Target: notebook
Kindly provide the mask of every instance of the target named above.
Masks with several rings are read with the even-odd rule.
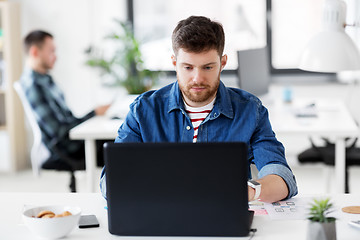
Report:
[[[235,143],[105,143],[104,148],[104,155],[105,159],[109,233],[117,235],[126,236],[226,236],[231,237],[248,236],[253,215],[248,209],[248,197],[247,184],[248,174],[247,147],[245,143],[239,142]]]

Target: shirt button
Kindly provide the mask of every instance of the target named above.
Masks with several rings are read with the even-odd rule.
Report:
[[[192,128],[189,126],[187,126],[186,129],[189,130]]]
[[[218,116],[217,115],[217,113],[214,113],[214,117]]]

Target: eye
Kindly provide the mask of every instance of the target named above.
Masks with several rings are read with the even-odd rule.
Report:
[[[214,68],[211,66],[207,66],[203,69],[208,70],[210,70]]]
[[[187,70],[191,70],[193,68],[189,66],[185,66],[184,69]]]

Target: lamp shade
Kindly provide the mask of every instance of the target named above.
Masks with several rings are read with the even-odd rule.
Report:
[[[325,3],[323,20],[324,30],[319,33],[312,38],[307,45],[303,53],[300,61],[299,68],[304,70],[318,72],[336,72],[348,70],[356,70],[360,69],[360,55],[357,47],[350,37],[346,34],[344,29],[346,16],[346,7],[345,2],[337,0],[327,0]]]
[[[348,70],[355,70],[360,69],[360,56],[358,50],[356,46],[350,37],[343,31],[323,31],[311,39],[303,53],[299,67],[301,69],[309,71],[322,72],[336,72]]]

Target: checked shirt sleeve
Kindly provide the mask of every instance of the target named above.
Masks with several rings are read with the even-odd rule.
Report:
[[[36,115],[39,126],[41,129],[45,138],[44,140],[50,141],[54,139],[60,139],[68,135],[68,131],[73,127],[95,115],[94,110],[82,118],[78,118],[74,117],[70,110],[65,104],[62,94],[57,97],[51,95],[49,89],[46,89],[43,85],[35,84],[31,87],[26,89],[25,92],[26,96]]]

